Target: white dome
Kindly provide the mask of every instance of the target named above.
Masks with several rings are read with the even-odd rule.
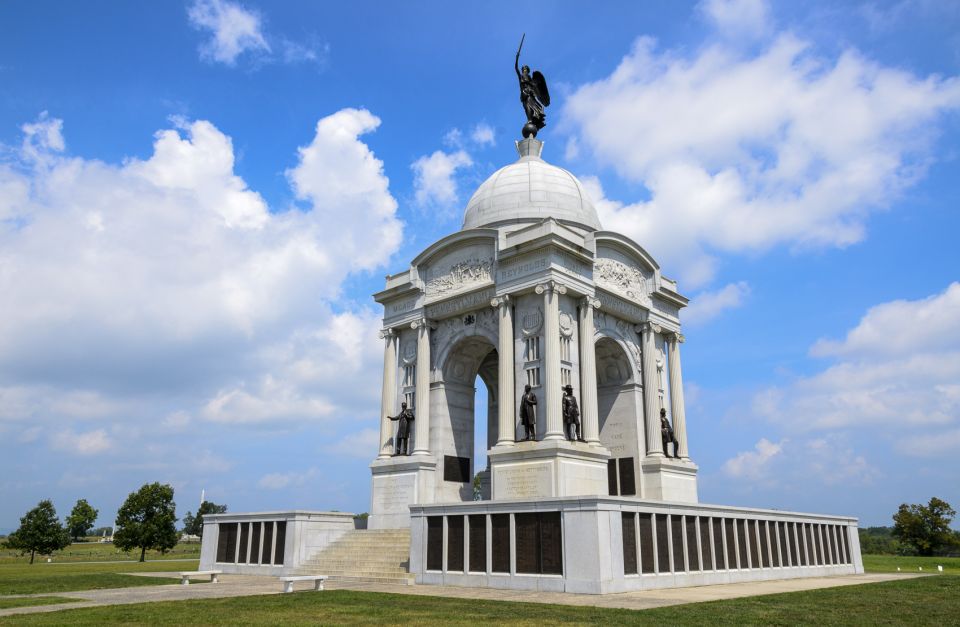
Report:
[[[568,171],[543,161],[539,155],[543,143],[535,139],[528,139],[518,142],[518,151],[522,155],[518,161],[497,171],[481,184],[468,203],[462,228],[466,229],[522,222],[536,222],[551,217],[561,222],[581,227],[592,231],[602,229],[596,210],[578,179]]]

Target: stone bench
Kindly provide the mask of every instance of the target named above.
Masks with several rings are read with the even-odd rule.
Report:
[[[327,579],[327,575],[302,575],[298,576],[285,576],[279,578],[283,585],[283,593],[289,593],[293,592],[293,586],[294,582],[303,581],[314,581],[314,591],[323,591],[323,582]]]
[[[218,576],[224,571],[218,570],[207,570],[203,571],[187,571],[179,573],[182,585],[189,585],[191,576],[209,576],[212,583],[218,583]]]

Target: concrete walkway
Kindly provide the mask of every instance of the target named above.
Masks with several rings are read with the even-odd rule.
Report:
[[[859,575],[753,582],[596,595],[438,586],[416,586],[328,581],[325,587],[329,590],[349,590],[472,599],[527,602],[640,610],[673,605],[872,583],[922,576],[918,574],[865,574]],[[233,597],[281,593],[281,584],[276,578],[260,576],[222,575],[218,584],[207,583],[184,586],[176,584],[61,593],[50,593],[15,596],[26,597],[56,596],[76,599],[76,602],[4,609],[0,611],[0,616],[8,616],[89,607],[163,601]],[[143,576],[170,577],[170,573],[130,573]],[[297,590],[312,590],[312,583],[297,584]]]

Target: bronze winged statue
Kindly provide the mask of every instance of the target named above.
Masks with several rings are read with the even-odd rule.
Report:
[[[536,137],[538,131],[545,126],[545,118],[544,107],[550,106],[550,98],[545,79],[541,72],[535,70],[531,75],[529,65],[519,66],[519,60],[524,39],[524,33],[517,51],[515,62],[515,67],[520,87],[520,99],[527,117],[527,121],[522,130],[523,137]]]

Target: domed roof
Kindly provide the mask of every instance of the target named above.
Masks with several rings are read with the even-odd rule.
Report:
[[[579,180],[568,171],[545,162],[540,156],[543,143],[533,137],[516,143],[520,158],[516,162],[498,170],[479,187],[468,203],[462,228],[466,229],[521,222],[535,222],[551,217],[559,221],[594,231],[602,229],[596,210]]]

